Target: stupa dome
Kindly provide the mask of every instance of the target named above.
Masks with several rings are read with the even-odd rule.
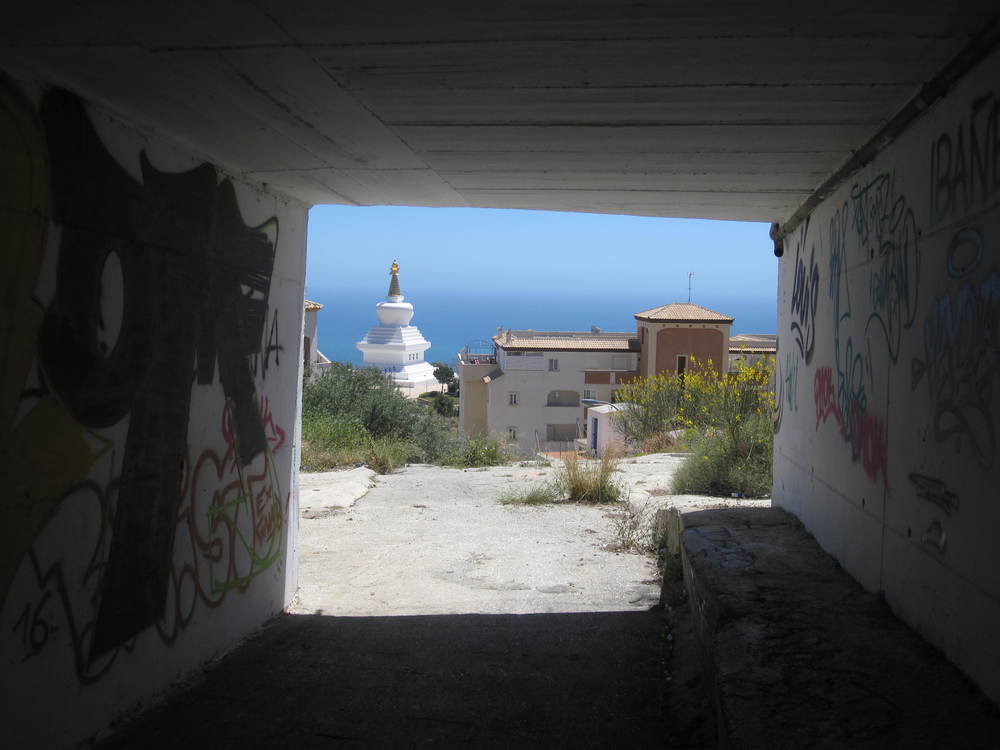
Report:
[[[409,325],[414,313],[412,304],[401,301],[403,296],[399,296],[398,301],[394,301],[387,297],[387,301],[377,303],[376,308],[376,314],[382,326],[405,326]]]

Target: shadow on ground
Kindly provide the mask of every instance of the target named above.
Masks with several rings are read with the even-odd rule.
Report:
[[[664,620],[661,612],[655,611],[556,614],[339,617],[316,615],[281,615],[258,636],[225,657],[190,687],[142,716],[99,745],[100,749],[193,747],[232,748],[460,747],[663,747],[666,741]]]

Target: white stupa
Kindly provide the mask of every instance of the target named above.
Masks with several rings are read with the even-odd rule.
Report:
[[[412,304],[403,301],[398,278],[399,266],[394,259],[391,268],[391,281],[385,301],[377,303],[376,309],[379,325],[373,326],[356,346],[363,354],[363,361],[366,366],[377,367],[391,377],[394,383],[408,395],[415,396],[423,392],[438,388],[439,384],[433,374],[435,368],[424,360],[424,352],[432,345],[422,335],[417,327],[409,325],[414,313]]]

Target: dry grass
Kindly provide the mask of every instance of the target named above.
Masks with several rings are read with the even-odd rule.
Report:
[[[590,504],[602,504],[617,502],[624,493],[624,487],[613,475],[619,468],[620,458],[610,451],[597,461],[582,461],[573,454],[567,455],[558,474],[558,480],[569,501]]]

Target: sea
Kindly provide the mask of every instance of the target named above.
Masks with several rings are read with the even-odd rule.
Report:
[[[635,331],[634,313],[673,301],[628,294],[603,295],[590,293],[575,295],[540,292],[509,292],[486,289],[479,291],[424,291],[405,300],[415,305],[412,322],[432,345],[425,355],[426,361],[456,365],[458,352],[464,348],[489,347],[498,327],[517,329],[589,331],[593,325],[605,331]],[[376,322],[375,305],[385,298],[368,291],[317,288],[310,283],[306,297],[325,306],[318,314],[318,347],[330,360],[360,364],[363,357],[355,345]],[[776,333],[776,299],[772,291],[768,294],[753,295],[745,294],[691,300],[696,303],[735,318],[732,333]]]

